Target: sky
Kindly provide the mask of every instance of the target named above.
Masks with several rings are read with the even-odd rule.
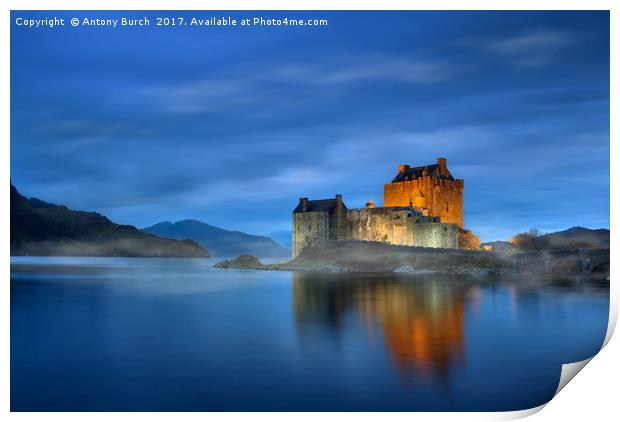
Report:
[[[609,15],[606,11],[409,12],[11,12],[11,181],[22,194],[77,209],[100,212],[115,222],[144,227],[160,222],[192,218],[225,228],[286,239],[291,229],[291,213],[301,197],[328,198],[340,193],[349,208],[362,207],[371,198],[378,207],[383,201],[383,185],[395,177],[398,164],[426,165],[444,156],[454,177],[464,179],[464,225],[486,241],[504,239],[533,227],[548,232],[579,226],[609,229],[609,76]],[[156,27],[156,16],[208,17],[327,18],[327,27]],[[151,18],[151,27],[83,27],[27,28],[16,25],[16,18],[135,18],[147,15]]]

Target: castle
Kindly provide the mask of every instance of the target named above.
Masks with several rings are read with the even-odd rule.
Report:
[[[348,209],[344,203],[340,194],[331,199],[311,200],[302,197],[293,212],[293,256],[297,256],[304,248],[318,246],[328,240],[352,240],[375,241],[398,245],[444,248],[458,248],[458,233],[463,225],[462,196],[464,184],[463,179],[454,179],[447,167],[446,158],[438,158],[436,164],[414,167],[399,165],[397,174],[392,182],[384,185],[384,207],[375,207],[372,201],[368,201],[365,208]]]

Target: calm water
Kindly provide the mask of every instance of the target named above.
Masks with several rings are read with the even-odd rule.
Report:
[[[11,291],[11,410],[513,410],[533,407],[550,400],[557,387],[562,363],[584,360],[598,351],[606,334],[609,302],[608,284],[557,282],[535,289],[522,282],[486,282],[432,275],[329,275],[213,269],[211,260],[86,258],[12,258]]]

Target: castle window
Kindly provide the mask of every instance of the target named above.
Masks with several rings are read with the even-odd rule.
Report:
[[[320,229],[320,224],[317,224],[317,229]]]
[[[311,230],[311,224],[308,225],[308,230]]]

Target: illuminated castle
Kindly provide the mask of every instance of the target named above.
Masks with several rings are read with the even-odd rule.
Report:
[[[462,179],[454,179],[447,167],[445,158],[437,158],[437,164],[415,167],[404,165],[398,165],[398,173],[391,183],[384,185],[384,207],[375,207],[372,201],[368,201],[365,208],[349,209],[344,203],[340,194],[331,199],[311,200],[302,197],[293,212],[293,256],[297,256],[304,248],[317,246],[328,240],[352,240],[375,241],[398,245],[426,247],[458,248],[458,232],[463,224],[462,195],[464,183]]]

